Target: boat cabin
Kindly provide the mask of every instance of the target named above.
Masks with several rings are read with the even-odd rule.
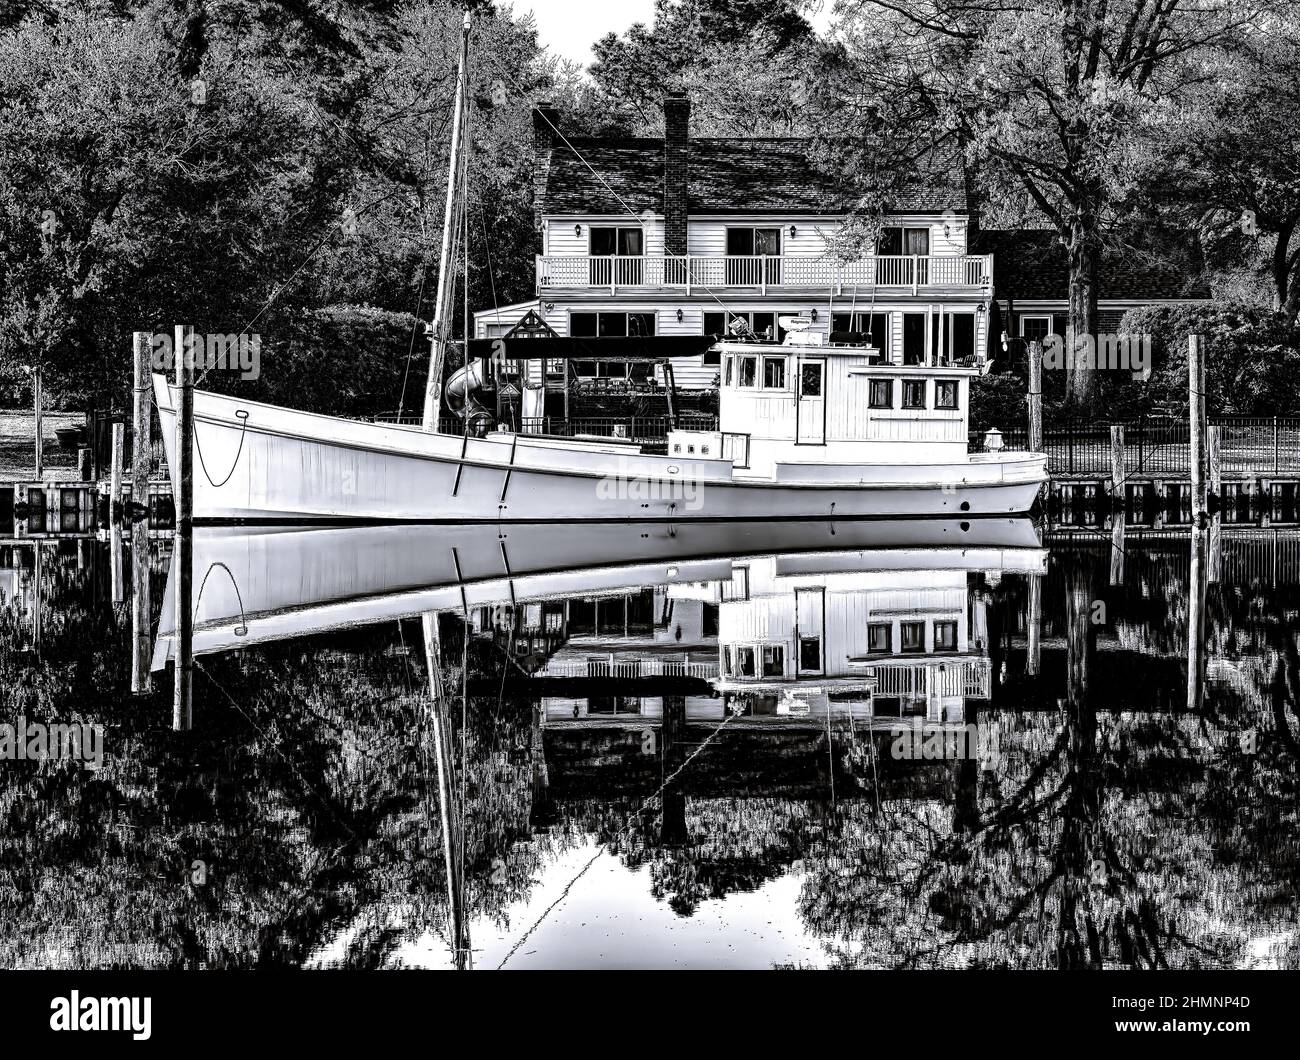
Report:
[[[718,429],[714,431],[672,431],[667,439],[670,456],[732,459],[738,477],[778,478],[778,464],[847,464],[898,465],[964,460],[967,452],[970,380],[980,369],[947,361],[935,354],[914,365],[890,362],[867,336],[846,336],[844,341],[827,341],[820,332],[797,330],[797,321],[792,324],[783,342],[730,340],[716,344],[721,362]]]

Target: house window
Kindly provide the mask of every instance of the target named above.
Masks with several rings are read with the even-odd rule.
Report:
[[[871,346],[879,350],[887,357],[889,342],[889,313],[832,313],[832,332],[847,333],[866,336]]]
[[[1052,319],[1050,315],[1021,315],[1019,319],[1021,337],[1027,341],[1043,341],[1048,335],[1052,334]]]
[[[779,342],[784,340],[785,330],[777,323],[780,313],[797,314],[797,309],[777,312],[704,312],[703,334],[725,336],[732,334],[734,328],[738,323],[747,325],[751,333],[757,337]]]
[[[757,384],[757,358],[751,356],[739,357],[739,378],[738,385],[742,388],[754,388]]]
[[[954,380],[935,380],[935,409],[956,410],[958,406],[958,382]]]
[[[902,407],[906,409],[924,409],[926,405],[926,382],[922,380],[903,380],[903,394]]]
[[[943,621],[934,623],[934,651],[957,651],[957,621]]]
[[[784,647],[780,645],[767,645],[762,648],[762,677],[784,677]]]
[[[785,358],[765,357],[764,362],[764,375],[763,388],[768,389],[785,389],[786,363]]]
[[[902,333],[903,361],[904,365],[918,365],[923,363],[925,358],[925,344],[927,315],[923,313],[904,313]]]
[[[730,645],[724,645],[722,651],[722,671],[725,676],[736,676],[732,666],[732,653]]]
[[[907,255],[928,256],[930,252],[929,247],[930,232],[928,228],[896,227],[881,228],[878,249],[880,255]]]
[[[869,407],[875,409],[891,409],[893,405],[893,379],[869,379]]]
[[[726,281],[729,285],[752,286],[780,283],[781,229],[776,227],[728,227],[726,231]]]
[[[891,627],[889,623],[874,623],[868,625],[868,651],[874,654],[891,652]]]
[[[656,319],[654,313],[602,312],[573,312],[569,318],[569,335],[575,337],[602,337],[653,336],[656,332]]]
[[[725,357],[724,381],[724,385],[730,387],[733,381],[733,367],[735,358],[731,356]]]
[[[753,647],[738,647],[736,651],[738,677],[755,677],[755,653]]]
[[[619,285],[638,285],[643,283],[644,232],[641,227],[621,227],[589,226],[589,278],[592,286]]]
[[[931,321],[931,347],[934,364],[972,363],[975,356],[975,317],[973,312],[946,312],[933,314]]]
[[[925,650],[925,624],[922,620],[914,622],[904,622],[900,624],[901,640],[901,651],[908,653],[919,653]]]
[[[821,671],[821,661],[820,638],[804,637],[799,640],[799,671]]]

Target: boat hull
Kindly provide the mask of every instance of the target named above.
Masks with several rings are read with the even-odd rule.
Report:
[[[428,433],[409,428],[326,417],[200,391],[195,393],[193,516],[198,521],[329,521],[534,522],[583,520],[798,519],[836,517],[1005,515],[1028,512],[1045,477],[1043,456],[1035,454],[979,454],[961,462],[926,464],[780,467],[772,479],[745,479],[734,473],[730,461],[641,454],[635,447],[504,434],[481,439]],[[173,389],[158,375],[155,386],[169,468],[174,468],[175,405]]]

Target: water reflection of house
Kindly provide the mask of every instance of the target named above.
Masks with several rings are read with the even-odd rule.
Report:
[[[543,707],[548,718],[662,718],[665,696],[609,691],[615,683],[637,681],[645,692],[652,688],[654,678],[712,680],[717,677],[717,639],[718,603],[696,586],[647,586],[630,593],[610,593],[579,597],[548,605],[556,610],[556,630],[564,638],[534,676],[591,683],[594,693],[543,697]],[[686,695],[685,704],[688,719],[719,716],[718,701],[712,697]]]
[[[633,595],[568,601],[566,641],[537,672],[538,677],[597,680],[599,694],[543,697],[547,722],[661,721],[666,696],[645,694],[654,684],[644,680],[638,693],[610,694],[607,680],[687,677],[708,679],[716,695],[685,695],[684,722],[718,721],[727,716],[821,724],[830,718],[883,719],[917,716],[936,722],[964,723],[966,700],[989,698],[991,671],[987,650],[986,593],[976,582],[980,574],[961,564],[952,569],[895,561],[882,570],[865,570],[861,553],[770,556],[733,561],[729,578],[656,587]]]
[[[824,570],[814,557],[776,556],[736,564],[729,600],[722,604],[720,619],[720,676],[717,686],[729,706],[739,706],[747,715],[894,718],[917,715],[936,722],[963,722],[966,698],[989,698],[990,663],[980,631],[986,628],[984,593],[969,591],[967,570]]]
[[[0,610],[13,609],[20,618],[30,615],[35,605],[34,583],[31,570],[24,568],[23,550],[14,547],[0,548]]]

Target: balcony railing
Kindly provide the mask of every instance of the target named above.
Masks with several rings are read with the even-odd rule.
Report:
[[[924,288],[980,288],[992,285],[992,255],[872,256],[844,264],[827,258],[808,256],[733,256],[729,255],[623,256],[552,255],[536,257],[538,289],[574,288],[618,290],[671,289],[691,293],[692,289],[746,289],[766,293],[769,288],[834,288],[838,294],[845,287],[873,287],[917,293]]]

